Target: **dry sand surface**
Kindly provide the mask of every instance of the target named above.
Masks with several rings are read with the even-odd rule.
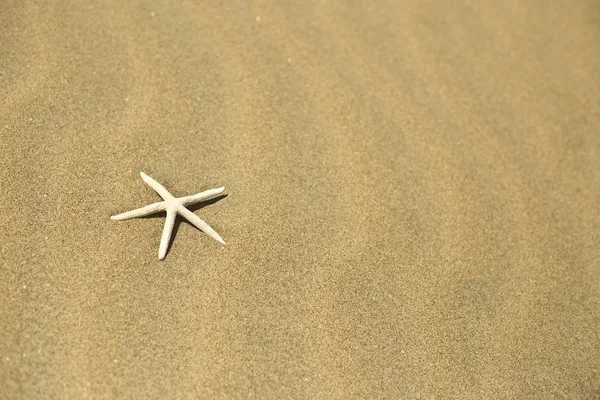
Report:
[[[600,399],[600,7],[597,0],[315,1],[244,2],[214,1],[3,1],[0,12],[0,399]],[[228,196],[194,211],[225,238],[225,247],[183,221],[164,262],[157,257],[164,216],[114,223],[108,216],[161,200],[138,176],[143,170],[180,197],[224,185]]]

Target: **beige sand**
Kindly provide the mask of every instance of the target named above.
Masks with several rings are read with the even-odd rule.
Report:
[[[9,0],[0,9],[0,307],[0,399],[221,399],[378,399],[600,399],[600,8],[595,0],[472,1],[272,2],[143,1],[134,6],[115,1],[36,2]],[[224,247],[186,223],[181,223],[165,262],[156,259],[164,218],[111,222],[110,215],[161,200],[138,177],[143,169],[178,196],[224,185],[229,197],[195,211],[226,239]]]

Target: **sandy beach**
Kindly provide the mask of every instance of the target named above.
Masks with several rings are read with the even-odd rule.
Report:
[[[600,6],[593,0],[300,2],[142,1],[6,1],[0,11],[0,399],[600,399]],[[227,196],[191,209],[224,237],[224,247],[185,221],[176,221],[175,237],[164,262],[157,257],[165,214],[115,223],[108,217],[161,200],[139,177],[142,170],[180,197],[225,185]]]

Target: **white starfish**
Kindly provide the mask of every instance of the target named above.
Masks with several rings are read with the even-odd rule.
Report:
[[[171,237],[176,215],[179,214],[195,226],[220,243],[225,244],[222,238],[205,222],[185,207],[187,205],[192,204],[215,197],[224,191],[224,187],[209,190],[190,196],[178,198],[173,196],[159,183],[141,171],[140,175],[144,182],[157,192],[162,197],[164,201],[151,204],[144,207],[120,214],[111,216],[111,220],[124,220],[132,218],[140,217],[166,210],[166,219],[159,248],[159,259],[162,260],[165,258]]]

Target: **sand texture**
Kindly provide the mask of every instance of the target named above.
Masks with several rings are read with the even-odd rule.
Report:
[[[0,399],[600,399],[600,7],[597,0],[283,1],[3,1],[0,12]],[[115,223],[108,217],[161,200],[138,176],[144,170],[178,197],[225,185],[227,197],[192,209],[228,242],[224,247],[186,222],[176,223],[176,236],[163,263],[157,256],[165,215]]]

